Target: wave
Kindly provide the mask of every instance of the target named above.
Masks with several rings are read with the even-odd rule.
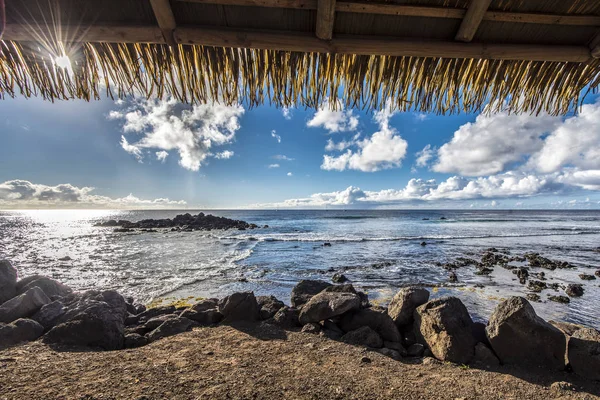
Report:
[[[383,217],[373,216],[325,216],[327,217],[322,217],[322,219],[334,219],[351,220],[370,219],[378,219]]]

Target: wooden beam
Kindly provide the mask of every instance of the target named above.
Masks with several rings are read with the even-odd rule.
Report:
[[[594,58],[600,58],[600,29],[590,41],[589,43],[589,47],[591,52],[591,56]]]
[[[471,42],[492,0],[472,0],[463,19],[454,40],[465,42]]]
[[[171,46],[176,46],[176,42],[173,33],[177,25],[170,5],[169,0],[150,0],[151,5],[155,16],[166,43]]]
[[[333,31],[335,15],[335,10],[336,0],[318,0],[317,5],[317,14],[316,31],[316,35],[319,39],[326,40],[331,40],[333,35]]]
[[[351,1],[336,1],[335,12],[347,12],[365,14],[393,15],[400,16],[463,19],[466,13],[466,9],[443,7],[417,6],[397,4]],[[594,15],[520,13],[516,12],[486,11],[482,20],[489,21],[557,25],[588,26],[600,26],[600,16]],[[317,6],[317,0],[177,0],[175,1],[203,4],[216,4],[230,6],[252,6],[256,7],[316,10]]]
[[[562,46],[515,44],[515,45],[405,40],[399,38],[340,35],[329,41],[320,40],[311,34],[280,31],[261,31],[209,28],[200,28],[178,27],[173,34],[179,44],[307,52],[333,53],[344,54],[431,57],[539,61],[578,62],[586,62],[591,58],[590,49],[585,46]],[[69,38],[69,42],[148,43],[165,43],[160,28],[152,26],[129,27],[119,26],[93,26],[85,30],[75,26],[61,26],[60,30],[65,38]],[[53,37],[53,32],[16,24],[7,24],[3,39],[28,42],[39,42],[41,38]]]

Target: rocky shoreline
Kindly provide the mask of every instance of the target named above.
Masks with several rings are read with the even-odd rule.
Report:
[[[405,287],[395,295],[387,308],[370,305],[366,294],[356,290],[351,284],[333,285],[325,281],[307,280],[299,282],[292,291],[289,306],[272,296],[256,296],[251,292],[236,293],[221,299],[205,299],[189,305],[148,308],[116,292],[94,290],[78,293],[51,278],[37,275],[17,280],[17,272],[8,260],[1,260],[0,268],[0,349],[35,340],[60,348],[85,348],[99,351],[141,347],[149,343],[202,326],[243,323],[266,323],[283,329],[318,335],[334,340],[370,349],[396,360],[427,357],[462,365],[496,366],[502,364],[524,367],[540,367],[551,370],[570,371],[585,379],[600,380],[600,331],[584,326],[544,320],[537,315],[528,300],[522,297],[512,297],[499,304],[486,323],[474,322],[464,304],[457,297],[443,297],[430,300],[430,292],[424,288]]]
[[[203,231],[235,229],[242,230],[259,228],[257,224],[249,223],[244,221],[215,216],[210,214],[206,214],[202,213],[194,215],[188,213],[178,215],[172,219],[168,218],[164,219],[145,219],[137,222],[133,222],[126,220],[111,220],[97,223],[93,226],[102,227],[112,227],[117,232],[129,232],[138,229],[144,231],[154,231],[157,229],[163,229],[170,228],[171,231],[181,231],[188,232],[200,230]]]

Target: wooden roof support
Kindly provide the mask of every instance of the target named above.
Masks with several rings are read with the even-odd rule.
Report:
[[[317,11],[316,34],[317,38],[324,40],[331,40],[333,35],[333,31],[335,15],[335,10],[336,0],[318,0],[317,5]]]
[[[589,44],[590,52],[591,50],[591,56],[594,58],[600,58],[600,30],[599,30],[592,39]]]
[[[455,40],[465,42],[471,42],[492,0],[471,0],[471,2],[463,20],[455,37]]]
[[[177,44],[174,35],[174,31],[176,27],[176,22],[170,5],[169,0],[150,0],[151,5],[155,16],[166,43],[171,46],[176,46]]]
[[[414,40],[384,37],[364,37],[352,35],[338,35],[330,41],[321,40],[310,34],[280,31],[260,31],[219,28],[180,28],[175,29],[174,35],[177,43],[181,44],[290,51],[369,55],[486,59],[540,61],[577,62],[587,62],[591,57],[589,48],[585,46],[575,46],[475,43],[445,42]],[[59,29],[63,32],[80,32],[70,37],[80,42],[139,43],[166,43],[158,27],[150,26],[93,26],[84,29],[76,26],[63,26]],[[7,40],[36,42],[40,34],[52,35],[49,31],[41,32],[39,28],[13,24],[7,24],[3,39]]]

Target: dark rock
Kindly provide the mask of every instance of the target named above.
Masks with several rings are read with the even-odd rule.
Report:
[[[400,352],[396,350],[383,347],[385,348],[380,348],[376,350],[379,353],[385,356],[393,359],[397,361],[399,361],[403,358]]]
[[[44,343],[96,347],[108,350],[115,350],[123,347],[124,333],[124,323],[127,313],[125,300],[120,294],[114,291],[103,291],[92,290],[79,294],[72,294],[62,299],[64,313],[55,321],[56,325],[43,336]]]
[[[361,363],[371,363],[371,359],[369,357],[363,356],[361,359]]]
[[[486,344],[484,345],[489,345],[488,338],[487,340],[486,330],[487,324],[485,324],[481,322],[473,322],[472,327],[472,333],[476,343],[479,342]]]
[[[520,267],[520,268],[513,269],[512,272],[517,275],[518,279],[521,284],[525,284],[528,277],[529,277],[529,273],[528,269],[524,267]]]
[[[534,280],[530,280],[528,284],[527,288],[533,292],[538,293],[547,288],[547,284],[545,282]]]
[[[134,348],[141,347],[147,344],[148,343],[148,339],[146,337],[139,334],[131,333],[133,334],[126,334],[124,337],[124,348]]]
[[[579,274],[579,278],[583,280],[594,280],[597,278],[593,275],[582,273],[583,274]]]
[[[21,294],[33,287],[37,287],[41,289],[49,298],[53,299],[66,296],[74,291],[67,286],[53,279],[43,276],[36,275],[37,279],[30,280],[23,286],[19,285],[20,287],[18,293]]]
[[[368,326],[380,335],[385,340],[391,342],[401,342],[402,338],[396,326],[390,316],[386,313],[384,309],[372,308],[366,308],[344,315],[340,320],[339,325],[342,330],[346,332],[352,331],[364,326]]]
[[[285,306],[284,303],[273,296],[259,296],[256,298],[260,311],[260,319],[264,320],[268,319],[274,316],[281,308]]]
[[[458,281],[458,280],[457,276],[455,272],[451,271],[448,275],[448,281],[451,283],[457,283]]]
[[[398,342],[384,341],[384,348],[386,348],[397,351],[401,356],[406,356],[406,350],[402,343]]]
[[[228,322],[239,321],[256,321],[260,319],[260,309],[253,292],[238,292],[226,297],[219,301],[218,308],[219,312],[224,315],[224,321]]]
[[[566,294],[571,297],[579,297],[583,295],[584,293],[583,285],[579,284],[569,284],[566,290]]]
[[[526,298],[530,301],[536,302],[540,302],[540,296],[538,294],[532,293],[528,293],[527,295],[526,293]]]
[[[215,309],[211,309],[203,311],[195,311],[191,308],[190,308],[183,311],[180,316],[191,320],[197,322],[202,325],[209,325],[216,324],[222,321],[224,317],[219,311]]]
[[[212,298],[210,299],[205,299],[198,302],[194,304],[190,307],[193,311],[202,312],[200,311],[214,310],[218,309],[218,305],[219,301],[220,300]]]
[[[416,308],[426,303],[429,299],[429,291],[422,288],[412,287],[408,287],[400,290],[392,299],[388,307],[388,314],[398,327],[402,328],[403,327],[409,325],[413,322],[413,314]]]
[[[16,269],[12,265],[10,261],[6,260],[0,260],[0,305],[11,299],[16,296],[17,292],[16,283],[18,274]]]
[[[405,347],[407,347],[415,343],[417,343],[417,335],[415,334],[413,329],[410,329],[403,332],[403,343]]]
[[[318,280],[302,280],[292,289],[291,296],[291,303],[292,307],[298,307],[308,302],[310,298],[319,293],[328,287],[332,285],[330,283]]]
[[[308,323],[304,325],[303,326],[301,330],[302,333],[319,334],[321,330],[321,325],[317,323],[311,322],[313,323]]]
[[[0,322],[8,323],[21,318],[28,318],[38,311],[42,306],[51,302],[51,301],[41,289],[37,287],[33,287],[24,293],[7,301],[0,306]]]
[[[462,364],[468,363],[474,355],[475,340],[472,334],[472,321],[464,304],[457,297],[443,297],[431,301],[417,308],[414,314],[415,322],[415,333],[420,338],[420,342],[426,344],[437,359]]]
[[[348,278],[344,275],[340,273],[335,273],[332,278],[332,282],[337,283],[343,283],[348,281]]]
[[[563,381],[557,381],[559,382],[554,382],[550,385],[550,389],[557,391],[567,391],[571,392],[575,390],[575,387],[571,383]]]
[[[41,307],[41,309],[30,318],[43,326],[46,331],[52,328],[60,318],[66,313],[66,309],[61,301],[57,300]]]
[[[478,268],[478,269],[475,273],[475,275],[488,275],[492,273],[494,269],[486,267],[480,267],[482,268]]]
[[[58,261],[67,262],[65,261],[70,261],[73,259],[69,256],[65,256],[65,257],[58,258]]]
[[[155,231],[156,228],[164,228],[179,229],[185,231],[203,230],[207,231],[215,229],[239,229],[243,230],[258,227],[254,224],[250,224],[244,221],[236,220],[200,213],[196,215],[187,214],[178,215],[172,219],[147,219],[136,222],[132,222],[124,220],[117,221],[111,220],[95,224],[95,226],[104,227],[114,227],[121,226],[120,230],[125,230],[130,231],[133,229],[141,229],[147,231]]]
[[[568,360],[575,373],[587,379],[596,380],[600,380],[600,332],[591,328],[583,328],[575,331],[568,341]]]
[[[541,366],[562,371],[565,366],[566,336],[559,330],[538,316],[531,305],[524,297],[512,297],[502,302],[497,306],[490,319],[486,330],[487,336],[492,348],[502,363],[524,366]]]
[[[276,312],[278,313],[273,316],[272,323],[284,329],[292,329],[301,326],[299,322],[299,315],[300,311],[294,308],[285,306]]]
[[[425,246],[428,244],[424,241],[420,243],[421,246]]]
[[[491,349],[484,344],[480,342],[475,345],[475,355],[472,363],[479,365],[487,367],[495,367],[500,365],[500,362]]]
[[[36,340],[43,334],[44,328],[38,323],[29,319],[19,319],[11,323],[0,326],[0,349],[2,349],[22,342],[26,342]]]
[[[327,242],[326,242],[322,245],[325,247],[331,247],[332,246],[331,243]]]
[[[134,304],[135,310],[135,315],[138,315],[148,310],[144,304]]]
[[[406,355],[409,357],[420,357],[423,355],[425,348],[423,344],[417,343],[415,343],[406,348]]]
[[[568,336],[572,336],[577,330],[584,328],[586,328],[585,326],[576,324],[559,321],[550,320],[547,322],[554,326],[560,330]]]
[[[595,275],[598,277],[600,277],[600,269],[595,271]]]
[[[311,322],[318,322],[346,313],[346,312],[359,309],[361,303],[360,298],[357,294],[349,293],[321,292],[310,299],[302,308],[299,317],[300,323],[305,324]]]
[[[381,348],[383,345],[383,341],[381,337],[373,330],[369,326],[364,326],[356,330],[351,331],[342,336],[341,340],[349,344],[364,346],[374,348]]]
[[[550,296],[547,298],[551,301],[559,303],[566,304],[570,303],[570,301],[569,297],[561,295],[557,295],[559,296]]]
[[[150,319],[143,324],[142,326],[145,331],[144,333],[150,332],[154,330],[160,326],[165,322],[171,320],[179,318],[178,315],[174,314],[165,314]]]
[[[172,314],[177,311],[176,310],[175,306],[172,305],[168,306],[163,306],[151,308],[137,315],[132,317],[128,317],[125,323],[127,326],[145,322],[150,319],[161,315]]]
[[[169,319],[164,322],[157,328],[150,333],[146,335],[149,342],[152,342],[162,338],[175,335],[187,331],[193,327],[193,322],[186,318],[177,318],[173,319]]]

